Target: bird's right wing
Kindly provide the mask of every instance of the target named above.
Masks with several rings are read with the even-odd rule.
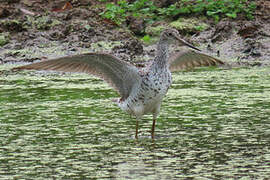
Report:
[[[77,72],[88,73],[96,76],[104,80],[110,84],[120,94],[123,99],[126,99],[129,95],[131,91],[133,86],[137,84],[140,80],[140,76],[137,68],[134,66],[111,55],[103,53],[89,53],[85,54],[63,57],[39,62],[27,65],[14,68],[16,70],[30,69],[39,70],[46,70],[68,72]]]
[[[184,49],[182,50],[171,57],[169,59],[169,65],[171,72],[180,70],[191,69],[195,67],[210,66],[214,66],[223,64],[225,63],[220,60],[205,54],[193,51],[193,50],[188,49]]]

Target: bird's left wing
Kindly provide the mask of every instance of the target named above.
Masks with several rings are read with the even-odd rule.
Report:
[[[196,52],[192,50],[188,49],[184,49],[179,52],[175,54],[169,58],[169,67],[172,72],[175,71],[181,70],[190,69],[197,67],[208,66],[214,66],[223,64],[225,63],[218,59],[202,53]]]
[[[46,70],[68,72],[79,72],[91,74],[96,76],[104,80],[108,83],[121,95],[122,99],[126,99],[129,95],[133,87],[137,85],[140,80],[139,70],[134,66],[111,55],[103,53],[88,53],[85,54],[63,57],[49,60],[18,67],[12,69],[17,70],[30,69],[39,70]]]

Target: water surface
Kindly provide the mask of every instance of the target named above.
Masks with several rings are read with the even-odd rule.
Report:
[[[173,75],[173,84],[162,104],[161,112],[157,122],[155,143],[150,139],[150,132],[152,120],[152,116],[145,116],[140,123],[139,141],[134,140],[135,130],[135,120],[123,112],[115,105],[110,100],[118,95],[106,84],[102,81],[84,74],[67,74],[35,72],[5,73],[0,76],[0,179],[97,179],[116,178],[123,179],[127,178],[140,179],[184,179],[188,178],[239,179],[266,179],[270,177],[270,68],[261,68],[224,70],[207,68],[189,72],[178,72]],[[0,70],[10,68],[2,65]]]

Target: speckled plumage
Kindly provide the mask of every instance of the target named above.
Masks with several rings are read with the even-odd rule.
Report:
[[[135,116],[138,120],[145,114],[152,113],[156,117],[159,112],[161,103],[163,98],[166,94],[171,84],[172,80],[171,73],[169,69],[168,58],[168,45],[169,41],[165,40],[161,40],[158,45],[158,53],[155,58],[151,65],[147,69],[147,70],[140,73],[141,79],[136,88],[134,88],[134,92],[131,92],[130,96],[124,101],[118,101],[118,104],[121,109]]]
[[[150,65],[143,69],[139,69],[134,66],[111,55],[103,53],[90,53],[65,57],[40,62],[14,68],[14,69],[19,70],[25,69],[48,70],[70,72],[82,72],[92,74],[103,79],[111,85],[121,96],[116,102],[122,110],[136,117],[136,139],[138,132],[138,122],[144,114],[148,114],[149,113],[153,115],[153,120],[151,137],[154,138],[155,121],[159,113],[162,100],[166,94],[172,82],[171,72],[180,69],[190,68],[200,66],[207,66],[219,64],[223,64],[223,62],[210,56],[204,54],[189,50],[182,51],[171,58],[167,57],[169,53],[168,48],[171,41],[177,39],[181,46],[187,46],[194,49],[199,50],[178,37],[179,36],[178,31],[174,29],[166,29],[161,35],[160,40],[157,46],[157,55]]]

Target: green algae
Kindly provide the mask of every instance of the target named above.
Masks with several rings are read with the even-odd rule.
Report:
[[[118,97],[116,92],[101,80],[85,74],[72,73],[48,73],[31,71],[17,72],[11,72],[0,76],[0,175],[5,179],[29,179],[33,178],[38,179],[123,179],[130,178],[153,179],[238,179],[268,179],[270,172],[269,140],[270,92],[269,66],[262,68],[242,68],[227,70],[208,68],[196,69],[191,72],[181,72],[173,73],[173,84],[163,102],[160,115],[157,120],[156,133],[156,141],[152,142],[149,131],[151,127],[151,116],[145,116],[140,123],[139,141],[134,140],[135,126],[135,119],[124,113],[115,105],[111,103],[111,99]],[[0,69],[8,69],[15,65],[1,65]]]
[[[196,18],[179,18],[178,20],[174,21],[169,24],[170,26],[171,27],[183,32],[189,33],[200,32],[205,30],[210,27],[209,26],[208,24],[201,22],[203,21]]]

